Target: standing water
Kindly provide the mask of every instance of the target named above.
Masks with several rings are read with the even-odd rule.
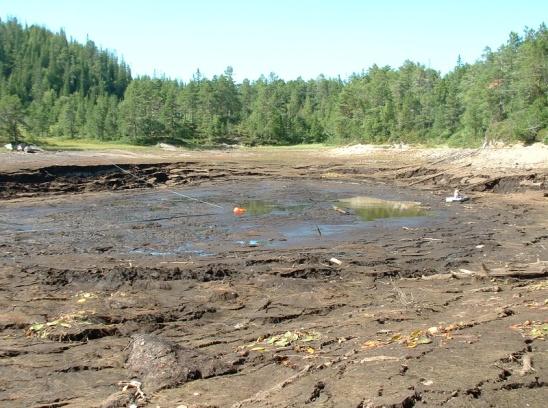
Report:
[[[410,217],[424,216],[428,214],[426,210],[418,202],[404,201],[390,201],[372,197],[362,196],[339,200],[339,204],[345,208],[354,210],[355,214],[363,221],[371,221],[383,218]]]

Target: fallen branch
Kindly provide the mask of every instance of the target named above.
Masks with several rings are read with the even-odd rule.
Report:
[[[472,189],[473,189],[482,185],[485,185],[494,184],[500,181],[502,177],[498,176],[500,177],[496,177],[482,180],[482,181],[471,184],[467,186],[467,188]]]
[[[348,211],[345,210],[337,206],[333,206],[332,209],[342,214],[347,215],[349,214]]]
[[[442,171],[422,178],[413,182],[408,185],[411,186],[412,186],[437,177],[445,174],[446,172],[447,171]]]
[[[459,272],[451,271],[450,273],[440,274],[435,274],[426,276],[424,275],[420,278],[423,280],[440,280],[459,279],[464,278],[481,277],[485,277],[489,275],[484,271],[478,272],[472,271],[465,269],[459,269]]]
[[[548,276],[548,261],[542,261],[538,260],[537,262],[528,264],[514,264],[501,268],[489,268],[482,263],[482,270],[492,277],[508,278],[506,277],[523,278],[538,278]]]
[[[519,372],[520,376],[524,376],[529,373],[535,371],[532,366],[532,359],[530,354],[525,354],[522,360],[522,368]]]
[[[481,292],[501,292],[502,290],[502,288],[500,286],[496,285],[492,286],[482,287],[475,289],[473,289],[470,291],[476,293]]]
[[[309,372],[312,366],[307,364],[304,369],[271,388],[267,390],[261,391],[249,398],[235,403],[230,408],[240,408],[247,404],[253,404],[254,407],[258,403],[266,400],[273,394],[280,391],[288,385],[294,382]]]
[[[398,361],[402,359],[400,358],[391,356],[379,355],[381,356],[376,356],[363,358],[360,362],[362,364],[369,362],[388,361]]]
[[[435,274],[426,276],[424,275],[420,278],[423,280],[448,280],[454,278],[454,275],[451,273],[448,273],[444,274]]]
[[[412,186],[437,177],[449,173],[449,171],[452,171],[469,166],[469,164],[465,164],[465,165],[458,166],[453,168],[450,168],[440,172],[426,176],[409,184],[408,186]]]

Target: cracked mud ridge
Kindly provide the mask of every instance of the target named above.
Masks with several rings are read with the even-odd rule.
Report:
[[[342,156],[310,152],[286,152],[279,158],[261,152],[197,153],[192,157],[156,157],[68,156],[62,166],[55,163],[59,156],[9,156],[0,168],[0,406],[13,407],[386,407],[544,407],[547,399],[548,282],[546,169],[541,166],[503,167],[495,170],[474,162],[474,152],[433,157],[379,151],[362,156]],[[455,187],[471,199],[463,204],[444,202]],[[247,209],[235,216],[234,206]]]

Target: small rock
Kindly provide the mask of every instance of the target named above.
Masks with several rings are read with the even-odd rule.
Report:
[[[230,290],[224,289],[220,288],[222,289],[214,289],[209,299],[210,302],[223,301],[232,301],[238,298],[239,296],[237,292]]]
[[[502,318],[513,315],[514,313],[514,311],[508,308],[504,308],[498,315],[499,318]]]
[[[500,286],[496,285],[492,286],[484,287],[472,290],[472,292],[493,292],[497,293],[502,291],[502,289]]]

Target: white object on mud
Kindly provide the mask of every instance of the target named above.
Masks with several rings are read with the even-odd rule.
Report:
[[[141,388],[142,384],[141,382],[134,379],[133,379],[129,381],[122,381],[118,382],[118,386],[123,386],[122,391],[123,392],[124,392],[131,388],[136,390],[135,391],[135,397],[140,400],[145,400],[146,402],[146,397],[144,393]]]
[[[464,202],[469,200],[469,197],[460,195],[460,193],[458,189],[455,189],[453,196],[449,197],[446,197],[446,202],[450,203],[451,202]]]
[[[42,149],[34,145],[27,144],[22,142],[23,143],[9,143],[4,145],[4,147],[8,150],[14,151],[13,150],[26,153],[35,153],[40,151],[44,151]]]
[[[162,149],[172,151],[177,151],[177,147],[173,145],[165,143],[158,143],[160,144],[156,145]]]
[[[328,261],[332,263],[340,266],[342,263],[343,262],[338,259],[334,257],[333,257]]]

